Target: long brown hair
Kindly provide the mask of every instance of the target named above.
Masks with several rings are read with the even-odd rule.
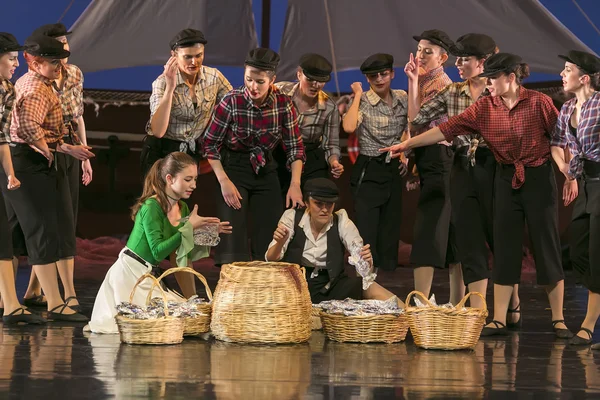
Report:
[[[196,161],[191,156],[186,153],[180,152],[175,152],[169,154],[165,157],[155,162],[145,178],[143,192],[132,208],[131,216],[134,220],[139,210],[148,198],[155,196],[163,211],[167,214],[169,209],[169,203],[166,191],[166,175],[175,176],[189,165],[196,165]]]

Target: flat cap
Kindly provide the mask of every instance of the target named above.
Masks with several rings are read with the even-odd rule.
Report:
[[[311,53],[305,54],[300,58],[299,65],[303,72],[305,76],[313,80],[321,82],[327,82],[331,79],[332,66],[330,62],[324,57],[318,54]]]
[[[171,50],[173,50],[177,47],[184,47],[199,43],[201,44],[205,44],[208,42],[205,38],[203,33],[199,30],[189,28],[179,31],[176,36],[169,43]]]
[[[272,50],[268,48],[255,48],[249,52],[245,60],[245,65],[251,66],[262,70],[271,71],[275,71],[279,63],[280,59],[279,54]]]
[[[454,44],[450,49],[450,53],[457,57],[480,56],[478,57],[494,54],[497,46],[494,40],[489,35],[474,33],[468,33],[458,38]]]
[[[304,192],[305,196],[309,196],[316,200],[320,201],[329,202],[334,202],[338,200],[339,196],[339,190],[334,182],[329,179],[325,178],[314,178],[307,181],[304,186]]]
[[[55,38],[63,36],[69,35],[73,32],[67,31],[66,26],[62,23],[55,23],[43,25],[39,27],[32,32],[32,36],[43,35]]]
[[[392,55],[384,53],[378,53],[368,57],[361,65],[360,69],[363,74],[367,74],[381,72],[389,69],[393,69],[394,59]]]
[[[421,40],[426,40],[445,49],[445,50],[449,52],[454,43],[450,38],[444,31],[434,29],[432,30],[428,30],[424,31],[421,35],[417,36],[412,36],[417,42]]]
[[[15,37],[11,34],[6,32],[0,32],[0,54],[9,52],[18,51],[22,50],[23,48],[17,41]]]
[[[28,53],[35,56],[38,56],[50,59],[61,59],[69,57],[70,51],[65,50],[61,42],[51,37],[43,35],[33,35],[26,39],[24,49]]]
[[[514,71],[517,65],[523,62],[520,56],[509,53],[498,53],[491,56],[485,60],[484,65],[484,72],[478,76],[481,77],[493,77],[501,73],[509,73]]]
[[[568,52],[568,55],[559,55],[559,57],[564,60],[573,64],[577,65],[580,70],[587,74],[594,74],[600,72],[600,58],[590,53],[585,52],[581,51],[572,50]]]

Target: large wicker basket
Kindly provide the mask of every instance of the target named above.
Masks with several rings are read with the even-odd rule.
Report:
[[[398,316],[392,315],[356,316],[347,316],[340,314],[331,314],[324,312],[320,312],[324,332],[328,339],[340,342],[374,343],[378,342],[383,343],[394,343],[403,341],[406,337],[408,329],[408,318],[403,314]]]
[[[488,313],[484,297],[478,292],[469,293],[457,304],[456,308],[450,309],[432,305],[421,292],[413,291],[406,298],[406,313],[415,344],[419,347],[427,349],[441,349],[446,350],[473,349],[478,341]],[[484,308],[463,308],[470,295],[476,295],[484,299]],[[419,296],[428,307],[417,307],[409,306],[411,298],[415,295]]]
[[[154,285],[157,286],[164,301],[164,309],[165,317],[145,320],[128,318],[124,316],[116,316],[116,322],[118,326],[121,342],[131,344],[174,344],[181,343],[183,339],[184,323],[182,319],[169,316],[169,312],[167,306],[167,298],[165,293],[158,282],[155,277],[150,274],[144,274],[135,284],[130,295],[129,301],[132,302],[137,287],[146,279],[150,279],[154,281]]]
[[[311,311],[312,305],[304,272],[298,265],[285,263],[249,262],[222,265],[220,279],[214,293],[211,329],[214,336],[219,340],[243,343],[297,343],[307,341],[311,333]]]
[[[184,336],[200,336],[210,330],[210,326],[212,310],[212,303],[206,303],[197,305],[198,310],[204,314],[194,318],[191,317],[183,318],[184,322]],[[163,280],[166,276],[179,272],[186,272],[195,275],[201,282],[204,286],[208,299],[212,302],[212,293],[204,276],[191,268],[185,267],[178,267],[174,268],[171,268],[165,271],[157,280],[158,283]]]

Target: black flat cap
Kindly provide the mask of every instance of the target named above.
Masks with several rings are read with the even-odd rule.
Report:
[[[495,41],[489,36],[484,34],[468,33],[458,38],[454,44],[450,49],[451,54],[457,57],[479,56],[480,57],[485,56],[490,54],[494,54],[496,47]]]
[[[378,53],[368,57],[365,61],[361,64],[360,69],[363,74],[368,74],[380,72],[393,68],[394,59],[392,55],[384,53]]]
[[[32,36],[43,35],[55,38],[68,35],[72,33],[72,32],[67,31],[67,29],[63,23],[56,23],[50,24],[43,25],[39,27],[32,32]]]
[[[501,73],[509,73],[514,72],[516,66],[523,62],[520,56],[508,53],[498,53],[493,55],[486,59],[484,63],[484,72],[478,76],[481,77],[493,77]]]
[[[169,44],[171,49],[173,50],[177,47],[188,47],[198,43],[203,44],[207,44],[207,40],[205,39],[204,35],[201,31],[194,29],[188,28],[181,31],[171,40]]]
[[[433,30],[428,30],[424,31],[421,35],[417,36],[412,36],[417,42],[421,40],[426,40],[443,48],[447,51],[450,51],[450,49],[453,45],[453,42],[448,35],[444,32],[440,30],[435,29]]]
[[[338,200],[339,196],[339,191],[335,183],[329,179],[325,178],[314,178],[306,181],[304,188],[304,192],[305,196],[309,196],[316,200],[326,202],[334,202]]]
[[[12,34],[4,32],[0,32],[0,54],[10,52],[23,50],[23,46],[20,45]]]
[[[559,57],[564,60],[573,64],[577,65],[580,70],[587,74],[594,74],[600,72],[600,58],[590,53],[585,52],[581,51],[572,50],[568,52],[568,55],[559,55]]]
[[[65,50],[62,43],[55,39],[44,35],[35,35],[26,39],[24,49],[28,53],[35,56],[38,56],[50,59],[61,59],[69,57],[70,51]]]
[[[279,63],[280,59],[279,54],[272,50],[268,48],[255,48],[249,52],[245,60],[245,65],[251,66],[262,70],[271,71],[275,71]]]
[[[320,55],[312,53],[308,53],[310,54],[305,54],[300,58],[299,65],[302,69],[305,76],[313,80],[321,82],[327,82],[331,79],[332,66],[328,60],[324,57]]]

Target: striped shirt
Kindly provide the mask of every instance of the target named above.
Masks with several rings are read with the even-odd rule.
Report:
[[[564,148],[568,147],[573,156],[570,162],[569,173],[573,178],[577,178],[581,176],[583,172],[583,161],[584,159],[596,162],[600,162],[600,92],[595,92],[582,106],[575,137],[569,128],[571,124],[570,120],[577,104],[577,99],[573,98],[564,103],[561,109],[556,126],[553,132],[550,145]]]
[[[15,91],[11,82],[4,79],[0,85],[0,144],[10,142],[10,130],[12,111],[15,99]]]
[[[325,92],[320,91],[318,97],[318,101],[316,106],[299,114],[298,124],[302,137],[304,143],[321,143],[322,147],[325,151],[326,161],[333,155],[341,159],[341,153],[339,143],[340,117],[337,105]],[[294,96],[299,87],[299,83],[289,82],[279,82],[274,85],[279,88],[283,93],[290,96],[294,102]]]
[[[449,77],[444,71],[443,67],[441,66],[428,72],[419,76],[419,104],[422,105],[426,103],[436,96],[438,92],[453,83]],[[410,133],[412,136],[416,136],[448,120],[448,116],[444,114],[433,120],[428,121],[427,125],[419,128]],[[447,142],[443,141],[438,144],[451,145]]]

